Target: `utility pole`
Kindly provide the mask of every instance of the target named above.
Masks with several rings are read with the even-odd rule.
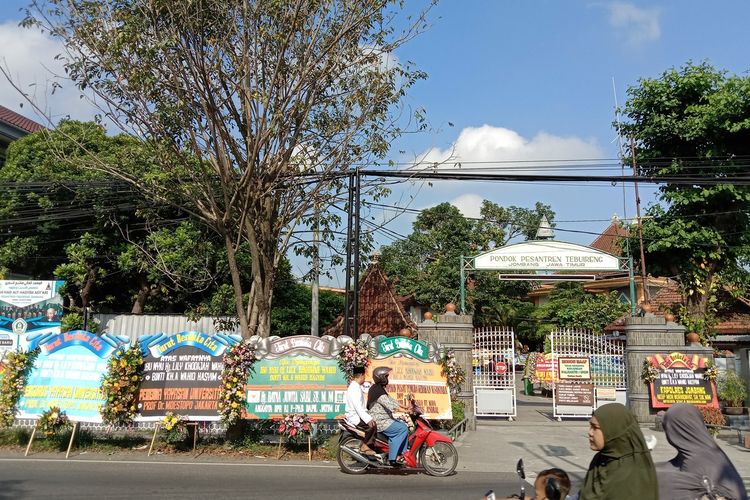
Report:
[[[349,175],[347,239],[346,248],[347,252],[346,263],[346,286],[344,320],[344,334],[356,339],[358,335],[358,292],[360,260],[359,256],[360,250],[359,246],[360,232],[360,174],[358,170]]]
[[[320,336],[319,329],[319,292],[320,260],[319,251],[320,247],[319,240],[319,207],[316,203],[315,210],[314,224],[313,231],[313,272],[311,288],[311,335],[316,337]]]
[[[650,300],[650,293],[648,288],[646,270],[645,256],[643,240],[642,222],[641,218],[640,203],[639,189],[637,180],[634,180],[634,188],[636,199],[637,227],[638,231],[640,250],[640,263],[642,280],[642,284],[644,295],[644,300],[649,303]],[[631,147],[631,157],[632,161],[633,177],[637,179],[639,174],[636,158],[636,151],[635,142],[632,135],[630,139]]]

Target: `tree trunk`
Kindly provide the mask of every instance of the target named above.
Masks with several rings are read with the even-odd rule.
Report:
[[[271,334],[271,310],[273,291],[273,286],[276,268],[275,264],[276,259],[278,235],[272,230],[273,224],[272,217],[270,221],[256,222],[257,227],[248,221],[245,228],[249,239],[252,260],[253,294],[253,309],[250,316],[254,320],[252,324],[257,335],[268,338]],[[268,197],[265,202],[269,204],[273,201]]]
[[[135,301],[131,310],[131,314],[143,314],[143,313],[147,299],[152,295],[151,292],[150,286],[147,279],[141,274],[138,279],[139,285],[138,293],[137,293]]]
[[[224,230],[224,236],[228,262],[234,293],[236,311],[240,326],[242,338],[248,338],[254,334],[248,324],[247,317],[244,310],[243,295],[240,273],[236,258],[236,253],[232,239]]]

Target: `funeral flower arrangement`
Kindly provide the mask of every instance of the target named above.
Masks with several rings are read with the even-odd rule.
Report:
[[[648,359],[645,359],[643,363],[642,369],[641,378],[644,383],[648,384],[652,382],[657,378],[659,374],[659,370],[655,367],[652,364]]]
[[[288,438],[292,438],[299,436],[307,435],[311,433],[314,420],[306,414],[291,414],[289,415],[285,415],[280,421],[277,430],[278,433],[287,437]]]
[[[110,357],[107,366],[107,371],[102,378],[102,391],[105,401],[104,405],[99,409],[105,424],[124,426],[133,423],[137,409],[137,397],[143,373],[144,361],[140,347],[137,344],[126,349],[121,349]]]
[[[162,421],[162,429],[166,442],[173,443],[184,441],[187,437],[187,419],[184,417],[173,412],[167,412]]]
[[[354,367],[366,367],[370,359],[370,350],[369,341],[365,339],[360,339],[347,344],[342,347],[338,355],[340,367],[346,376],[348,381],[352,380],[353,374]]]
[[[10,352],[5,359],[5,370],[1,379],[0,386],[0,428],[12,426],[16,415],[18,402],[24,391],[28,375],[40,350],[37,348],[28,352]]]
[[[232,425],[238,422],[241,418],[246,399],[245,386],[256,358],[254,348],[248,343],[244,341],[231,347],[224,357],[224,364],[221,376],[221,389],[218,406],[221,418],[225,423]]]
[[[713,362],[709,362],[706,364],[706,368],[703,374],[703,378],[712,382],[716,381],[718,374],[718,370],[716,366]]]
[[[441,358],[442,372],[441,370],[442,375],[446,377],[450,390],[452,396],[455,397],[459,394],[461,384],[465,381],[465,372],[462,367],[458,364],[453,350],[446,350]]]
[[[70,422],[65,412],[58,407],[54,406],[51,407],[43,413],[37,423],[37,428],[47,437],[51,437],[57,434],[62,430],[70,427]]]

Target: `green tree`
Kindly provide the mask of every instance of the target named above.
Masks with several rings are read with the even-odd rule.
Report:
[[[171,203],[190,213],[218,234],[224,246],[231,279],[235,309],[244,336],[269,335],[275,274],[298,224],[317,206],[324,213],[347,184],[341,178],[352,165],[383,158],[409,112],[399,107],[407,89],[426,75],[407,64],[393,63],[389,55],[425,27],[423,14],[404,21],[401,2],[373,0],[298,1],[294,2],[209,0],[196,1],[108,0],[36,0],[24,25],[41,27],[64,44],[67,76],[80,87],[97,97],[107,118],[136,137],[142,137],[163,175],[145,176],[116,162],[94,161],[84,166],[108,172],[145,192],[156,201]],[[237,259],[238,246],[245,241],[251,257],[251,285],[245,287]]]
[[[603,333],[603,328],[613,321],[619,318],[629,310],[629,305],[620,301],[616,292],[612,292],[608,294],[592,294],[585,291],[580,283],[574,282],[558,283],[550,293],[547,301],[534,311],[532,316],[537,322],[535,335],[537,342],[545,338],[554,328],[586,329],[596,333]]]
[[[750,246],[750,185],[732,182],[731,178],[748,171],[747,161],[750,155],[750,77],[728,75],[706,63],[698,64],[689,63],[678,69],[671,69],[654,79],[643,79],[628,91],[628,100],[624,110],[627,120],[622,126],[622,136],[634,138],[640,174],[652,177],[684,178],[686,181],[673,180],[659,186],[659,203],[648,208],[643,224],[647,266],[652,274],[676,277],[686,298],[686,306],[681,319],[690,327],[708,335],[718,305],[717,292],[724,287],[738,294],[746,287]]]
[[[460,287],[460,256],[470,257],[507,243],[514,236],[533,236],[543,214],[552,220],[554,215],[549,206],[537,204],[533,210],[516,207],[503,208],[485,199],[481,208],[481,221],[465,218],[458,209],[449,203],[443,203],[421,212],[414,223],[412,233],[405,239],[383,247],[381,260],[384,270],[394,282],[399,294],[413,296],[418,302],[428,305],[435,311],[441,311],[447,302],[458,302]],[[475,324],[495,324],[499,321],[512,326],[521,324],[511,317],[526,317],[529,311],[527,306],[521,305],[518,299],[530,290],[528,282],[512,282],[500,281],[494,273],[476,272],[467,276],[467,306],[474,314]]]

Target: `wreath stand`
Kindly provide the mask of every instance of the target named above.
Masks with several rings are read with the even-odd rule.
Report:
[[[197,445],[197,441],[198,433],[200,422],[186,422],[184,425],[187,427],[194,426],[193,439],[193,446],[192,451],[195,452]],[[148,452],[147,456],[151,456],[157,436],[158,432],[161,427],[161,423],[157,423],[154,427],[154,431],[151,442]]]
[[[73,426],[72,430],[71,435],[67,449],[65,458],[68,459],[71,451],[76,434],[80,424],[79,422],[73,422]],[[34,441],[37,429],[36,424],[33,429],[23,457],[27,457],[30,450]]]
[[[279,441],[277,451],[277,455],[276,460],[280,459],[283,454],[282,455],[281,448],[283,442],[284,436],[283,434],[279,436]],[[311,435],[309,432],[307,436],[308,448],[308,461],[310,462],[312,461],[311,440]]]

